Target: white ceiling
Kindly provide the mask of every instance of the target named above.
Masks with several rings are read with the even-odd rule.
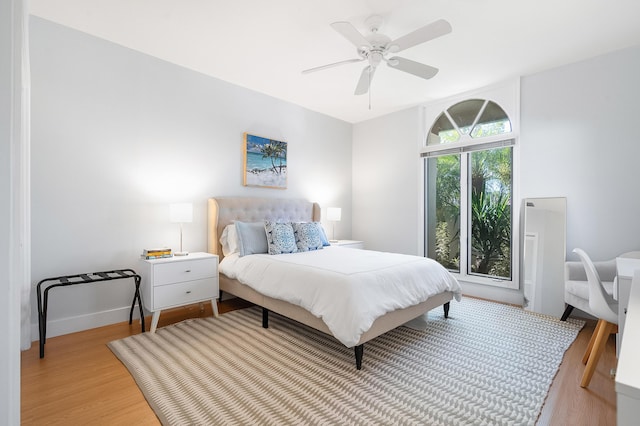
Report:
[[[640,44],[640,2],[635,0],[277,0],[29,0],[32,14],[241,86],[353,123],[362,121],[415,105],[631,46]],[[364,20],[373,13],[384,16],[385,23],[379,31],[394,39],[441,18],[451,22],[453,33],[400,52],[400,56],[437,67],[441,70],[432,80],[424,80],[381,64],[371,85],[371,110],[368,95],[353,96],[354,90],[364,63],[349,64],[306,75],[300,73],[304,69],[357,57],[355,47],[329,26],[331,22],[347,20],[365,34]]]

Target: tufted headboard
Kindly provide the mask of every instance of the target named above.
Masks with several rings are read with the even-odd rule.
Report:
[[[223,255],[219,238],[226,226],[236,220],[247,222],[256,222],[266,220],[271,220],[284,222],[307,221],[320,221],[321,217],[320,206],[316,203],[299,199],[260,198],[246,197],[221,197],[219,198],[209,198],[208,203],[208,253],[217,254],[222,261]]]

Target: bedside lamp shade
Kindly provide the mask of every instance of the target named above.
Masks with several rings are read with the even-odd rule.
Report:
[[[188,223],[192,222],[193,218],[193,205],[190,203],[175,203],[170,205],[170,222],[175,223]]]
[[[188,255],[188,251],[183,251],[183,223],[191,223],[193,220],[193,205],[190,203],[175,203],[170,205],[170,222],[175,223],[180,223],[180,250],[173,255],[179,256]]]
[[[328,207],[327,210],[327,220],[332,221],[340,221],[341,219],[341,208],[337,207]]]
[[[340,221],[341,219],[341,208],[337,207],[328,207],[327,210],[327,220],[331,222],[332,222],[332,236],[331,240],[328,241],[330,242],[336,242],[339,240],[335,239],[335,222]]]

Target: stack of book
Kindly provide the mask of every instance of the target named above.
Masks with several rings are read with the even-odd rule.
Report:
[[[173,256],[172,252],[170,248],[154,248],[152,249],[144,249],[141,257],[144,259],[151,259],[168,258]]]

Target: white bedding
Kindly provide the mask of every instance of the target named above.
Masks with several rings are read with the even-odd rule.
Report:
[[[439,293],[450,291],[454,292],[454,297],[459,301],[461,296],[459,283],[445,268],[433,260],[422,257],[337,247],[328,247],[316,251],[279,255],[257,254],[239,257],[237,253],[225,257],[218,268],[228,277],[239,281],[264,295],[301,306],[323,320],[336,338],[347,347],[355,346],[363,333],[367,331],[375,320],[388,312],[418,304]]]

